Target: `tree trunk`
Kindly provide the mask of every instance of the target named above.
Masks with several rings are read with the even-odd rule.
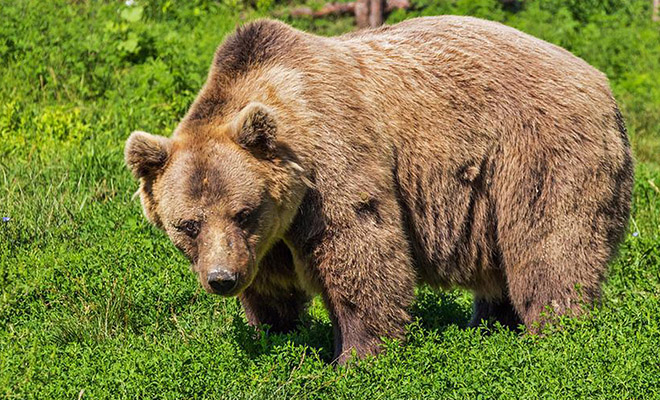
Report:
[[[370,27],[377,27],[383,24],[384,18],[384,13],[383,0],[370,0],[370,4],[369,23]]]
[[[361,29],[369,27],[370,23],[370,13],[369,0],[357,0],[355,4],[355,14],[357,26]]]
[[[385,15],[397,9],[409,9],[411,5],[409,0],[356,0],[355,2],[337,3],[328,3],[316,12],[309,7],[302,7],[296,8],[290,11],[290,15],[295,16],[309,16],[319,18],[329,15],[355,14],[357,25],[360,29],[379,26],[383,24]]]

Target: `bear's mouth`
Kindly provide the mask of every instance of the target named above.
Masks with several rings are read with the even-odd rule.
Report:
[[[227,291],[215,290],[217,289],[209,288],[205,290],[210,294],[219,295],[217,296],[226,297],[233,297],[238,295],[241,291],[237,286]]]

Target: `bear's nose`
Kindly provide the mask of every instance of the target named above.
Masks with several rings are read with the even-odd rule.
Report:
[[[207,281],[210,287],[218,294],[222,295],[228,293],[236,287],[237,281],[237,274],[223,269],[214,269],[208,273],[207,277]]]

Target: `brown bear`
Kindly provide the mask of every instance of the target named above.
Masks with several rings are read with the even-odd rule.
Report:
[[[329,38],[305,33],[273,20],[250,22],[225,39],[217,50],[205,85],[170,139],[135,131],[125,144],[126,163],[141,182],[140,196],[146,217],[163,230],[190,260],[202,286],[211,293],[239,297],[251,325],[268,324],[274,332],[291,330],[313,294],[321,294],[334,326],[335,357],[343,363],[354,349],[358,356],[377,352],[382,337],[402,338],[417,284],[425,283],[435,287],[463,287],[475,293],[473,326],[484,320],[536,330],[550,315],[575,314],[598,298],[606,267],[626,229],[630,209],[633,163],[624,123],[604,75],[565,50],[501,24],[468,17],[445,16],[413,19],[398,24]]]

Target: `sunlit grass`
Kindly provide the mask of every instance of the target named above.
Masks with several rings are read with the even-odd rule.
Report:
[[[145,221],[133,194],[137,185],[123,165],[122,150],[127,133],[137,128],[168,135],[203,83],[214,48],[239,22],[273,11],[282,15],[288,4],[261,4],[259,12],[246,8],[246,4],[197,0],[189,3],[136,1],[144,8],[139,20],[127,20],[123,2],[3,2],[0,8],[0,310],[0,396],[8,398],[333,398],[530,398],[654,398],[659,396],[660,296],[660,138],[657,111],[660,106],[660,30],[651,25],[646,2],[607,1],[614,15],[588,11],[603,4],[552,1],[530,3],[517,15],[502,12],[497,0],[417,2],[415,10],[390,16],[390,22],[421,14],[455,13],[476,15],[503,21],[569,48],[608,74],[629,126],[637,162],[633,216],[618,258],[612,263],[601,304],[584,319],[567,319],[542,337],[522,335],[505,330],[464,329],[471,311],[471,295],[462,291],[439,293],[420,287],[406,343],[388,342],[384,354],[344,369],[329,364],[332,353],[332,327],[319,299],[315,299],[299,330],[288,335],[264,335],[247,326],[237,301],[204,294],[184,259],[161,233]],[[351,29],[351,18],[288,21],[299,27],[328,35]],[[137,46],[132,53],[130,40],[137,38]]]

